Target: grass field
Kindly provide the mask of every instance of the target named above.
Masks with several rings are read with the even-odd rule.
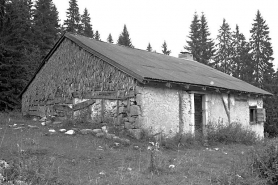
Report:
[[[147,150],[148,145],[148,141],[137,141],[130,138],[132,144],[125,146],[116,146],[112,140],[102,138],[98,138],[90,134],[86,135],[77,134],[72,136],[59,133],[49,134],[48,130],[51,128],[58,130],[57,126],[52,124],[45,126],[40,125],[40,122],[29,119],[24,119],[19,116],[2,114],[0,122],[0,158],[14,165],[18,175],[24,173],[24,180],[29,179],[34,184],[44,182],[41,184],[93,184],[97,185],[120,184],[128,185],[137,184],[169,184],[173,185],[184,184],[245,184],[261,184],[261,181],[248,171],[248,152],[256,146],[249,146],[238,144],[232,144],[228,145],[218,144],[213,146],[205,147],[198,145],[190,147],[177,147],[173,149],[160,148],[156,153],[156,164],[159,170],[155,173],[151,173],[148,169],[150,165],[150,150]],[[28,125],[37,126],[39,128],[29,128]],[[18,124],[12,128],[8,126]],[[88,129],[88,124],[83,126]]]

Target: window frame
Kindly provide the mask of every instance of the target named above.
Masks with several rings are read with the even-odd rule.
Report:
[[[249,106],[249,120],[250,124],[256,124],[257,122],[257,106]],[[251,113],[252,110],[252,115]]]

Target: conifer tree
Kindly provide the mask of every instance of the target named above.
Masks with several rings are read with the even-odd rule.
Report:
[[[168,50],[166,41],[164,41],[164,43],[162,45],[162,50],[163,48],[162,53],[166,55],[170,55],[171,51],[172,50]]]
[[[253,79],[253,69],[251,56],[249,53],[250,49],[249,44],[246,40],[244,35],[241,33],[240,33],[238,25],[236,25],[236,29],[233,33],[232,31],[232,50],[233,48],[232,56],[232,60],[234,65],[233,72],[233,76],[243,80],[247,82],[252,83]]]
[[[95,34],[95,38],[94,36],[95,40],[101,41],[99,32],[97,31],[99,30],[96,30]]]
[[[112,37],[111,33],[110,33],[107,39],[108,44],[109,43],[113,43],[114,42]]]
[[[212,59],[213,56],[215,52],[214,46],[214,42],[209,38],[210,34],[209,30],[208,29],[208,24],[205,16],[204,13],[202,13],[200,23],[200,44],[199,42],[200,48],[199,47],[200,55],[199,53],[200,59],[200,61],[197,61],[204,64],[209,65],[210,59]]]
[[[268,82],[271,79],[274,72],[273,65],[272,61],[275,59],[271,56],[273,55],[273,51],[270,40],[272,39],[269,36],[269,28],[265,21],[261,15],[260,11],[258,9],[256,16],[252,25],[252,29],[250,30],[251,36],[250,41],[252,58],[254,63],[254,71],[255,81],[257,85],[261,84],[262,85],[268,78]]]
[[[66,15],[67,19],[64,22],[64,26],[63,26],[66,32],[78,33],[81,34],[82,28],[80,23],[81,17],[80,19],[79,8],[77,2],[77,0],[70,0],[69,3],[69,8],[67,10]]]
[[[10,109],[14,108],[20,104],[17,97],[21,91],[25,86],[31,75],[29,75],[34,73],[33,69],[37,67],[36,63],[32,63],[35,58],[40,58],[34,54],[37,50],[34,46],[33,42],[34,38],[32,30],[32,2],[29,0],[11,0],[7,1],[1,2],[1,15],[0,42],[0,110],[6,109]]]
[[[52,1],[53,0],[37,0],[35,6],[33,23],[34,37],[34,41],[37,47],[40,49],[42,56],[45,56],[48,52],[53,46],[57,40],[59,36],[60,31],[61,31],[59,23],[58,12],[55,6]]]
[[[127,29],[126,25],[124,25],[123,31],[120,35],[117,42],[118,45],[121,45],[133,48],[135,47],[133,46],[131,40],[129,36],[129,33]]]
[[[212,63],[212,66],[217,69],[225,73],[229,74],[233,74],[234,65],[231,58],[232,58],[232,51],[233,53],[232,44],[232,35],[230,27],[228,23],[227,24],[225,18],[218,32],[217,39],[218,43],[216,44],[217,48],[217,51],[215,57],[215,62]]]
[[[152,48],[150,43],[149,43],[146,50],[150,52],[152,52]]]
[[[93,38],[94,36],[93,30],[92,28],[90,14],[88,12],[87,8],[85,8],[84,11],[83,15],[81,15],[81,27],[82,29],[81,34],[87,37]]]
[[[197,61],[200,61],[200,30],[201,26],[199,18],[196,12],[195,11],[192,22],[190,26],[190,32],[188,37],[189,39],[189,40],[185,42],[187,42],[187,46],[184,46],[184,50],[185,49],[193,55],[193,59]]]

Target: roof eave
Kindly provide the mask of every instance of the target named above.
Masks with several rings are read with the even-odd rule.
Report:
[[[273,96],[273,94],[266,91],[265,92],[267,93],[261,93],[255,92],[243,91],[234,89],[222,88],[224,87],[211,86],[200,84],[196,84],[183,82],[179,82],[166,80],[150,78],[145,77],[144,79],[144,83],[149,82],[147,81],[160,82],[167,82],[176,84],[185,85],[199,86],[204,87],[214,88],[221,89],[229,91],[235,91],[241,93],[248,93],[256,95],[269,96]]]

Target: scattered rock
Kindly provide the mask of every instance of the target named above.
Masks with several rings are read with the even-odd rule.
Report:
[[[41,122],[41,125],[44,126],[47,124],[45,122]]]
[[[114,145],[116,147],[120,146],[120,143],[115,142]]]
[[[59,131],[63,133],[66,132],[66,129],[60,129]]]
[[[101,132],[99,133],[98,134],[97,132],[96,137],[104,137],[105,134]]]
[[[68,130],[68,131],[64,133],[67,135],[71,135],[75,134],[75,131],[73,130]]]
[[[107,133],[108,132],[107,127],[108,126],[104,126],[102,127],[101,128],[102,132]]]
[[[49,131],[50,133],[54,133],[57,132],[53,129],[50,129]]]
[[[38,119],[37,118],[33,118],[33,121],[37,121]]]
[[[102,131],[102,129],[93,129],[92,132],[93,133],[95,134],[103,132]]]
[[[84,135],[91,133],[93,133],[93,130],[91,129],[82,129],[81,128],[80,133]]]
[[[132,137],[137,138],[135,139],[140,140],[142,137],[142,129],[129,129],[129,133],[130,133]]]

